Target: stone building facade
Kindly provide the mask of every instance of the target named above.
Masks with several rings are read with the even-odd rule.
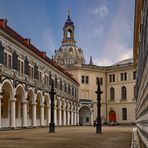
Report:
[[[41,51],[32,45],[29,39],[25,39],[17,33],[11,28],[7,24],[7,20],[0,19],[0,128],[7,127],[15,128],[16,127],[26,127],[47,126],[50,122],[50,98],[49,94],[51,87],[51,82],[53,79],[56,93],[55,100],[54,112],[55,124],[60,126],[65,125],[75,125],[79,123],[78,102],[78,88],[79,84],[70,74],[58,65],[53,61],[47,57],[45,52]]]
[[[136,123],[138,130],[138,135],[140,140],[140,144],[142,148],[148,147],[148,102],[148,0],[135,0],[135,14],[134,33],[134,62],[136,69],[136,78],[137,76],[136,83]]]
[[[79,85],[79,92],[78,96],[79,100],[79,116],[80,124],[87,125],[93,125],[94,120],[96,120],[97,112],[97,103],[95,91],[97,90],[97,82],[100,78],[102,92],[103,91],[101,103],[101,110],[102,122],[109,123],[107,122],[112,122],[113,118],[117,122],[122,124],[133,123],[135,122],[135,100],[134,96],[135,76],[135,69],[133,65],[133,60],[129,59],[122,61],[111,66],[104,66],[106,67],[94,65],[93,61],[91,56],[89,64],[85,64],[85,58],[84,60],[83,49],[77,48],[76,43],[74,36],[74,30],[75,26],[68,14],[68,18],[64,24],[63,35],[63,41],[61,47],[55,51],[54,59],[60,66],[65,67],[68,72],[72,74],[74,78],[78,81]],[[67,63],[67,59],[69,60]]]

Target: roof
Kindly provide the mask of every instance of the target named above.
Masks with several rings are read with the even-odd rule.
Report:
[[[52,60],[47,56],[45,56],[47,55],[43,53],[46,53],[38,49],[33,45],[29,42],[32,40],[28,39],[27,39],[23,37],[20,35],[7,25],[7,20],[5,19],[0,19],[0,29],[1,29],[17,41],[30,50],[40,57],[51,65],[57,69],[72,80],[78,84],[79,84],[72,76],[71,74],[66,71],[66,70],[59,66],[56,62]]]
[[[131,57],[130,59],[126,59],[118,62],[112,65],[113,66],[118,65],[122,65],[126,64],[133,63],[133,59]]]

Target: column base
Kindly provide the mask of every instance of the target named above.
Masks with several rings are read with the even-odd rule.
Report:
[[[55,123],[49,123],[49,133],[55,133]]]

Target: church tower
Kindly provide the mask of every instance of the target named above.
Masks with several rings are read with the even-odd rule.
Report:
[[[60,65],[65,68],[71,66],[75,65],[76,64],[80,64],[78,65],[84,64],[84,58],[83,51],[82,49],[77,47],[76,44],[74,33],[75,26],[74,25],[73,21],[72,21],[70,16],[70,12],[68,12],[68,17],[64,25],[63,30],[63,37],[62,44],[58,50],[55,50],[54,60]]]
[[[75,27],[72,21],[71,20],[70,15],[70,11],[68,11],[68,16],[67,21],[66,21],[64,26],[63,29],[63,38],[62,45],[69,45],[67,44],[71,45],[75,45],[76,41],[75,43],[74,35],[74,31]]]

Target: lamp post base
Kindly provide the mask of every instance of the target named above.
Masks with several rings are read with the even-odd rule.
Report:
[[[101,129],[101,125],[97,124],[96,125],[96,134],[101,134],[102,133]]]
[[[49,133],[55,133],[55,123],[49,123]]]

